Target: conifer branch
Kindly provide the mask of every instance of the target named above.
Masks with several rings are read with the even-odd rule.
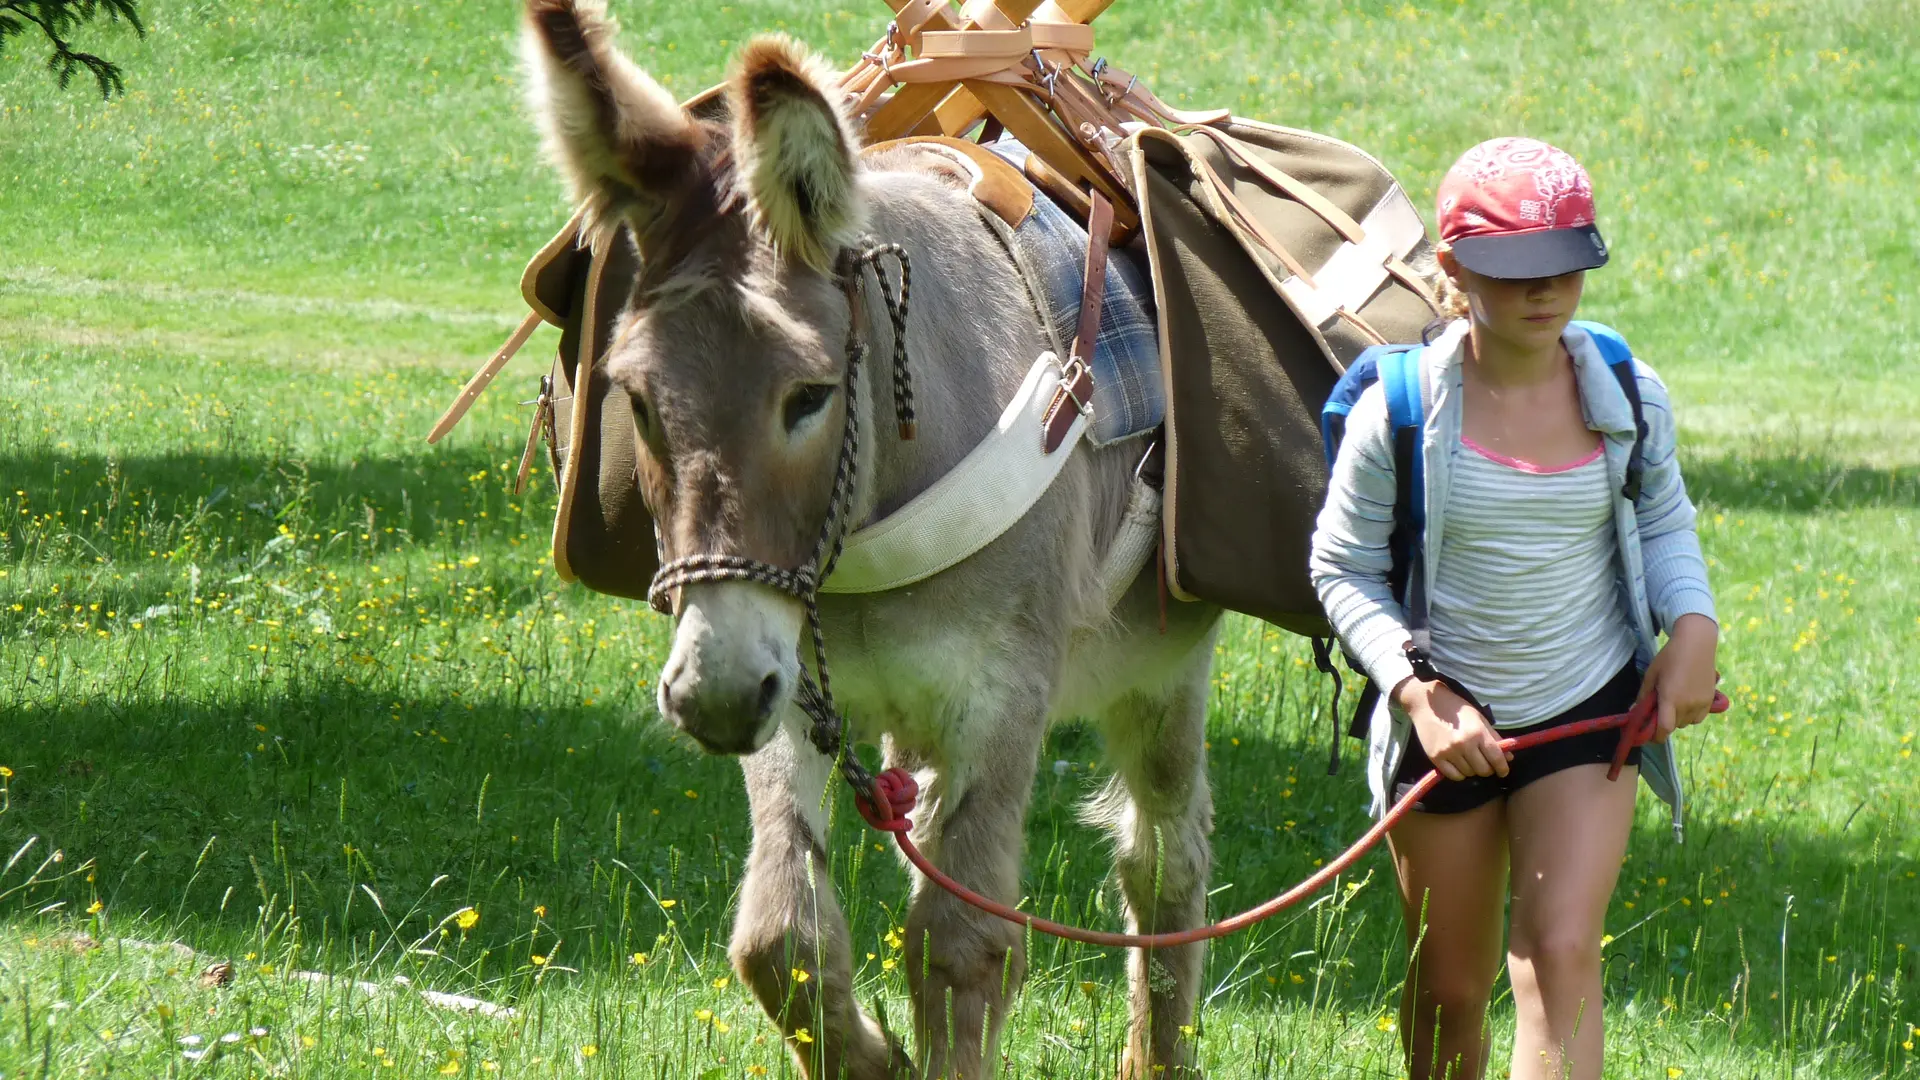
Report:
[[[93,76],[104,100],[125,91],[120,67],[101,56],[73,48],[67,38],[72,30],[102,14],[111,22],[126,21],[140,37],[145,35],[145,27],[137,11],[135,0],[0,0],[0,54],[13,38],[27,36],[30,28],[37,28],[53,49],[47,60],[48,70],[54,73],[62,89],[68,88],[75,73],[83,69]]]

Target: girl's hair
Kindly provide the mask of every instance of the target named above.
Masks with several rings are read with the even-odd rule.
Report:
[[[1439,317],[1449,321],[1468,317],[1471,313],[1468,296],[1443,271],[1435,274],[1435,283],[1436,300],[1440,313]]]
[[[1470,317],[1469,297],[1436,264],[1432,271],[1431,280],[1438,312],[1434,319],[1424,328],[1422,336],[1423,343],[1430,343],[1453,321]]]

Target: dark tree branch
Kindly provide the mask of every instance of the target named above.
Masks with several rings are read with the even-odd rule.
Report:
[[[0,53],[13,38],[27,36],[29,27],[36,28],[52,48],[46,64],[64,90],[68,87],[74,74],[83,68],[93,76],[104,99],[125,91],[120,67],[100,56],[73,48],[67,39],[73,29],[104,14],[109,22],[126,21],[140,37],[145,35],[145,27],[138,13],[135,0],[0,0]]]

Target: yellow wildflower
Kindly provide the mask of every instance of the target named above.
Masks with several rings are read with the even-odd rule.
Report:
[[[456,924],[462,930],[469,930],[477,924],[479,917],[477,910],[472,908],[467,908],[456,915]]]

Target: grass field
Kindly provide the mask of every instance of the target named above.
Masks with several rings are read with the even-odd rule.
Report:
[[[104,105],[82,84],[63,94],[17,43],[0,68],[0,860],[0,1077],[432,1075],[726,1077],[790,1074],[780,1044],[726,968],[723,946],[748,835],[737,768],[667,736],[649,709],[667,627],[649,612],[560,584],[546,560],[551,481],[518,498],[507,491],[547,330],[447,443],[421,438],[460,380],[517,321],[519,266],[567,215],[519,107],[511,5],[157,0],[146,40],[107,30],[82,41],[125,64],[128,95]],[[1374,150],[1418,194],[1471,142],[1515,130],[1566,145],[1593,168],[1615,263],[1592,278],[1583,314],[1619,325],[1672,384],[1722,617],[1732,713],[1683,738],[1692,809],[1686,844],[1675,846],[1648,796],[1608,924],[1610,1077],[1821,1078],[1920,1077],[1920,786],[1912,648],[1920,638],[1920,379],[1914,297],[1920,274],[1920,12],[1910,2],[1363,4],[1123,1],[1101,21],[1101,49],[1168,97],[1336,134]],[[1385,861],[1310,908],[1212,949],[1196,1037],[1215,1077],[1400,1077],[1391,1013],[1404,955]],[[1291,883],[1364,827],[1360,779],[1325,776],[1325,691],[1294,640],[1237,619],[1224,635],[1210,720],[1217,812],[1216,911],[1239,910]],[[1004,1047],[1009,1077],[1109,1075],[1124,1032],[1121,957],[1041,939]],[[882,26],[881,5],[618,3],[635,57],[682,93],[717,80],[732,46],[757,29],[786,28],[846,61]],[[1119,903],[1097,837],[1074,822],[1073,803],[1101,780],[1095,737],[1069,725],[1050,738],[1028,831],[1026,887],[1033,909],[1114,927]],[[895,924],[907,879],[841,802],[830,842],[862,965],[859,994],[905,1023]],[[422,986],[513,1007],[512,1017],[430,1006]],[[201,969],[233,962],[230,985],[202,986]]]

